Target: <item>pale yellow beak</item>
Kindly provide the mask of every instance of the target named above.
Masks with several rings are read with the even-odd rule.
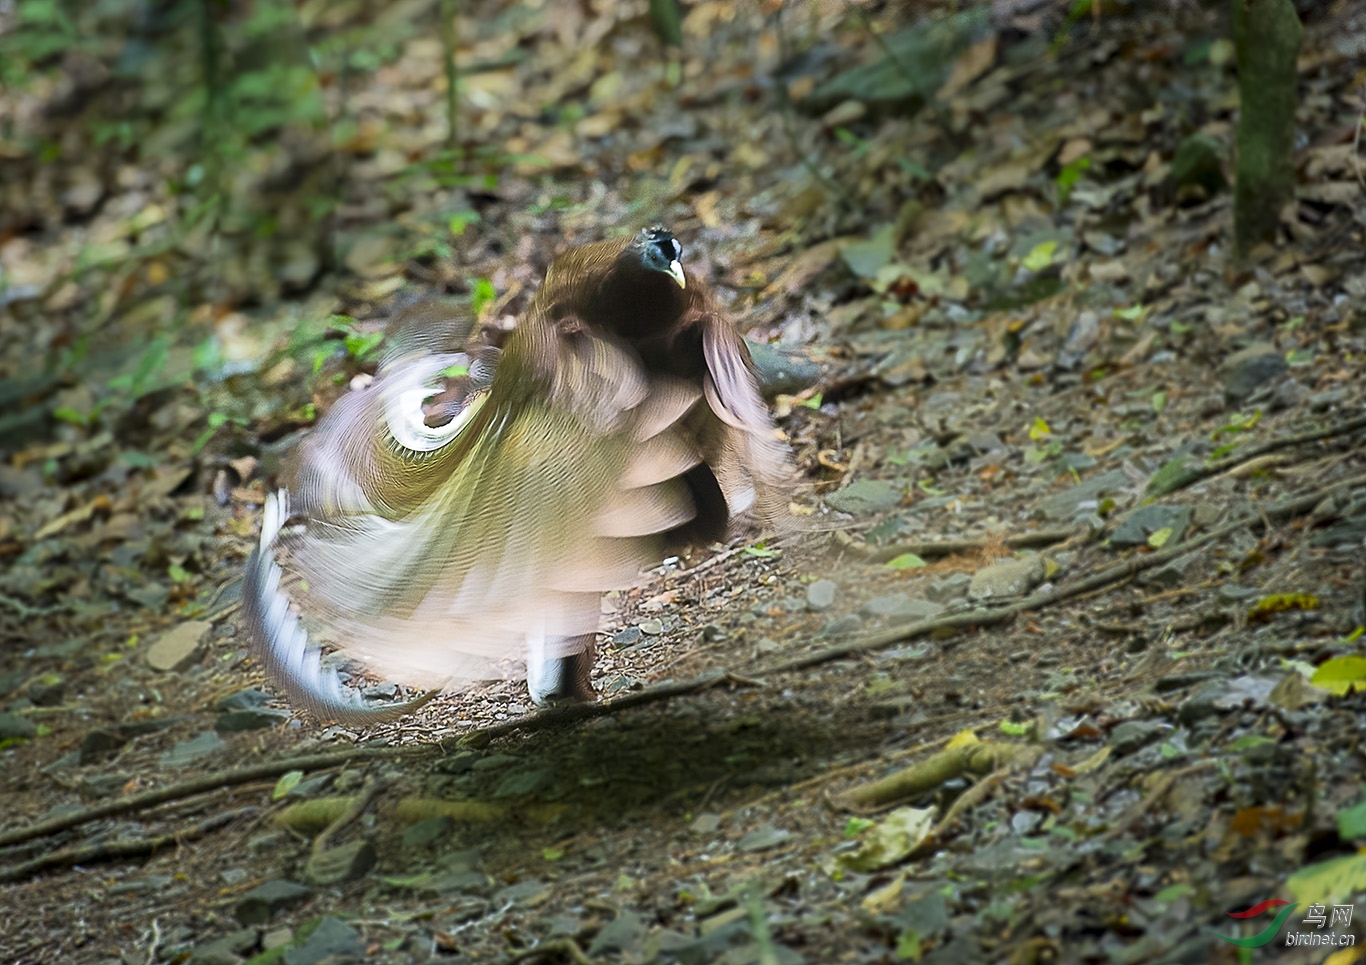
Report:
[[[679,285],[681,289],[686,289],[686,279],[682,265],[678,260],[672,260],[668,267],[667,272]]]

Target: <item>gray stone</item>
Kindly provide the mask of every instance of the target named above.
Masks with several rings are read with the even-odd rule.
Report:
[[[903,595],[891,595],[872,598],[864,603],[860,609],[861,615],[871,618],[885,618],[898,606],[906,602],[909,598]]]
[[[454,821],[449,816],[441,815],[417,822],[406,829],[402,837],[402,843],[405,848],[427,847],[438,841],[448,837],[454,828]]]
[[[696,834],[705,835],[713,834],[719,829],[721,820],[718,814],[705,812],[698,815],[689,826],[689,830]]]
[[[248,688],[226,696],[217,701],[215,708],[221,712],[256,709],[267,705],[270,698],[268,694],[256,689]]]
[[[492,794],[495,799],[529,795],[548,788],[553,784],[555,775],[553,768],[520,768],[506,774]]]
[[[28,687],[27,696],[34,706],[49,707],[60,705],[65,695],[65,683],[59,680],[52,683],[45,683],[41,681],[35,682]]]
[[[205,732],[189,740],[178,743],[170,750],[162,754],[159,760],[160,765],[164,767],[184,767],[221,751],[227,744],[214,732]]]
[[[114,796],[130,781],[130,775],[122,773],[112,773],[101,775],[90,775],[82,778],[77,787],[78,792],[85,798],[98,799]]]
[[[859,614],[846,614],[826,624],[820,632],[826,636],[836,636],[846,634],[856,630],[863,624]]]
[[[37,736],[38,730],[36,725],[25,717],[10,713],[2,713],[0,717],[0,740],[17,739],[30,739]]]
[[[1185,581],[1186,575],[1194,561],[1191,556],[1183,556],[1155,570],[1149,571],[1142,579],[1143,584],[1163,588],[1173,588],[1180,585]]]
[[[1229,356],[1220,367],[1224,382],[1225,397],[1232,402],[1242,401],[1259,389],[1275,382],[1287,371],[1288,364],[1283,354],[1273,344],[1257,343]]]
[[[270,728],[288,721],[292,716],[290,712],[281,709],[263,708],[230,711],[220,715],[215,723],[215,730],[220,733],[231,733]]]
[[[160,672],[179,672],[189,667],[203,656],[205,639],[212,625],[205,621],[187,621],[166,632],[148,650],[146,660],[149,666]]]
[[[807,609],[819,612],[827,609],[833,605],[838,588],[836,583],[827,579],[822,579],[809,584],[806,589],[805,604]]]
[[[238,900],[234,910],[235,918],[244,925],[264,924],[280,911],[293,907],[311,896],[313,891],[303,884],[281,879],[265,882],[242,895]]]
[[[1116,755],[1123,756],[1134,752],[1149,744],[1158,740],[1171,729],[1171,725],[1160,721],[1127,721],[1118,725],[1110,732],[1109,741],[1111,748]]]
[[[663,633],[665,629],[662,621],[656,618],[652,618],[641,621],[637,626],[643,634],[650,635],[658,635]]]
[[[969,574],[957,572],[942,575],[931,580],[925,591],[925,596],[928,600],[940,603],[945,603],[965,597],[973,579]]]
[[[792,832],[769,825],[765,825],[750,832],[740,839],[736,847],[743,852],[757,852],[767,850],[778,846],[786,842],[793,837]]]
[[[855,515],[873,513],[894,508],[902,503],[903,495],[901,487],[882,480],[858,480],[844,489],[826,496],[825,501],[830,508]]]
[[[615,634],[612,638],[613,646],[617,648],[624,648],[639,643],[643,635],[640,627],[632,626],[624,629]]]
[[[112,751],[122,747],[130,738],[116,729],[97,728],[87,733],[83,739],[78,751],[80,763],[84,764],[93,762]]]
[[[1064,491],[1041,500],[1036,511],[1048,519],[1068,519],[1082,512],[1091,512],[1091,508],[1082,504],[1092,504],[1104,496],[1118,493],[1132,486],[1132,482],[1123,470],[1115,469],[1087,479]]]
[[[188,960],[187,965],[237,965],[256,947],[259,936],[254,928],[247,928],[226,935],[201,948],[195,950]]]
[[[975,601],[1014,597],[1026,593],[1044,579],[1045,565],[1042,557],[1034,556],[992,565],[980,570],[972,577],[967,596]]]
[[[1127,514],[1119,523],[1110,539],[1110,546],[1120,548],[1147,545],[1149,537],[1160,530],[1170,528],[1172,532],[1164,545],[1174,545],[1180,541],[1189,526],[1192,514],[1191,507],[1157,504],[1150,504],[1138,508]]]
[[[369,841],[358,840],[311,855],[306,864],[304,874],[306,881],[315,886],[324,887],[355,880],[364,876],[377,862],[377,852]]]
[[[610,952],[634,953],[638,951],[647,933],[647,925],[640,915],[624,908],[614,919],[600,930],[587,950],[587,955],[591,958]],[[635,954],[631,954],[629,960],[639,960]]]
[[[330,965],[342,965],[346,963],[363,961],[365,954],[365,948],[357,931],[339,918],[329,915],[323,919],[303,943],[286,951],[281,959],[285,965],[320,965],[325,961]]]
[[[816,384],[821,378],[821,366],[807,358],[800,352],[782,349],[766,343],[746,341],[757,371],[761,391],[765,398],[771,400],[778,394],[794,395]]]
[[[945,608],[942,604],[923,599],[904,600],[894,607],[887,613],[886,618],[889,624],[896,625],[917,622],[934,618],[943,612]]]

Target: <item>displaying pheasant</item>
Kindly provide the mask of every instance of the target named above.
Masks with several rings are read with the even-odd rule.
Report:
[[[295,610],[306,613],[330,641],[387,678],[435,691],[453,683],[505,676],[510,665],[525,660],[532,699],[593,698],[590,678],[602,591],[627,585],[678,546],[720,538],[742,520],[772,521],[786,512],[791,467],[760,396],[744,340],[681,265],[681,246],[665,228],[649,228],[630,238],[585,245],[559,257],[501,352],[471,341],[472,322],[428,307],[409,314],[396,330],[372,386],[341,398],[299,449],[281,490],[267,498],[259,547],[247,562],[242,612],[257,656],[291,698],[321,718],[363,723],[399,717],[421,702],[371,708],[325,669]]]

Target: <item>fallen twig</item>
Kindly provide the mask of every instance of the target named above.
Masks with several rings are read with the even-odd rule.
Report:
[[[148,838],[113,840],[55,851],[21,863],[0,869],[0,882],[18,881],[46,868],[90,863],[110,859],[147,856],[170,845],[202,837],[231,822],[254,813],[259,809],[254,805],[214,815],[178,832]]]
[[[141,810],[159,804],[230,786],[243,784],[266,777],[275,777],[292,770],[311,771],[335,767],[358,759],[399,756],[412,749],[401,747],[355,747],[348,750],[270,761],[244,768],[207,774],[181,783],[159,788],[30,825],[0,832],[0,848],[76,827],[97,820]]]
[[[1009,766],[1023,756],[1037,760],[1039,748],[1033,745],[998,742],[977,742],[948,749],[875,781],[859,785],[830,797],[830,802],[841,809],[861,813],[870,813],[883,810],[899,801],[928,792],[950,780],[969,774],[984,777]]]
[[[1183,474],[1179,484],[1168,491],[1164,495],[1184,489],[1202,480],[1236,470],[1243,465],[1268,454],[1310,442],[1320,441],[1360,430],[1366,429],[1366,415],[1358,418],[1321,429],[1306,431],[1270,440],[1203,466],[1192,467]]]
[[[534,947],[520,952],[507,959],[508,965],[554,956],[565,956],[577,965],[593,965],[592,961],[572,939],[564,938],[540,943]]]
[[[712,671],[689,680],[650,688],[598,703],[571,704],[546,710],[533,716],[504,722],[444,740],[438,743],[411,748],[412,752],[447,753],[462,748],[483,746],[495,739],[514,732],[530,732],[546,728],[610,715],[620,710],[663,701],[678,696],[699,692],[723,683],[733,683],[739,680],[755,683],[751,678],[738,678],[726,671]]]
[[[1002,545],[1011,549],[1033,548],[1053,545],[1081,535],[1089,535],[1090,529],[1067,528],[1035,531],[1008,536],[999,542],[992,538],[948,540],[932,540],[900,542],[881,547],[875,547],[853,540],[844,532],[836,531],[834,536],[841,546],[871,563],[884,563],[908,552],[924,558],[934,558],[981,551],[990,546]]]
[[[936,842],[942,842],[965,812],[985,800],[1010,775],[1028,771],[1036,764],[1044,752],[1044,747],[1037,745],[1015,745],[1018,749],[1016,753],[1002,762],[998,768],[985,776],[957,798],[931,832],[930,839]]]
[[[785,661],[747,671],[747,676],[760,677],[802,669],[861,653],[881,649],[940,631],[1003,624],[1026,612],[1036,611],[1130,578],[1145,570],[1163,565],[1241,529],[1252,526],[1266,526],[1274,519],[1292,518],[1312,509],[1334,490],[1366,484],[1366,473],[1345,478],[1304,495],[1246,515],[1195,538],[1147,555],[1125,560],[1099,570],[1069,585],[1034,594],[1015,603],[998,607],[984,607],[918,622],[890,629]]]

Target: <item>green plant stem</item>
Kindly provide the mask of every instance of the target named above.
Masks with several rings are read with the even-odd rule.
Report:
[[[458,67],[456,57],[456,52],[458,41],[457,18],[459,11],[458,0],[441,0],[440,12],[445,74],[447,84],[446,95],[446,107],[448,126],[446,146],[453,154],[459,149]]]

